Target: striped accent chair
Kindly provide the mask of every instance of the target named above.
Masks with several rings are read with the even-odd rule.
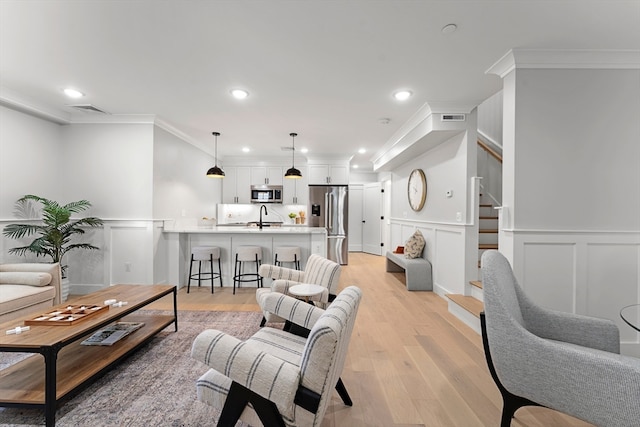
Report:
[[[350,286],[343,290],[326,310],[314,306],[280,293],[272,292],[264,298],[265,307],[282,317],[310,330],[309,338],[305,338],[277,329],[268,327],[262,328],[248,340],[242,341],[217,330],[207,330],[198,335],[193,344],[191,356],[211,367],[196,383],[198,400],[222,410],[217,426],[234,426],[239,419],[253,426],[320,426],[334,388],[337,384],[345,362],[346,355],[362,294],[358,287]]]
[[[482,254],[482,280],[484,292],[484,313],[480,314],[484,349],[490,372],[503,398],[502,427],[508,427],[517,409],[524,406],[544,406],[570,415],[601,427],[637,427],[640,423],[640,359],[619,355],[620,345],[618,328],[613,321],[554,311],[537,306],[527,296],[517,282],[507,259],[497,251],[491,250]]]
[[[263,327],[266,322],[275,323],[281,323],[285,320],[265,309],[263,300],[266,295],[271,292],[278,292],[284,294],[288,294],[289,287],[300,283],[306,283],[319,285],[325,287],[326,291],[319,295],[311,298],[318,307],[326,308],[327,304],[335,298],[341,271],[341,265],[335,262],[316,254],[312,254],[308,259],[304,271],[266,264],[261,265],[259,272],[261,277],[274,279],[270,288],[260,288],[256,290],[256,299],[263,311],[264,315],[261,325]]]

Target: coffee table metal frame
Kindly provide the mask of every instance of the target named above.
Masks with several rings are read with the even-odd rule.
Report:
[[[0,352],[15,352],[41,354],[44,359],[44,401],[40,398],[16,398],[14,390],[4,390],[2,383],[11,383],[11,376],[18,378],[21,374],[19,367],[29,367],[33,369],[34,361],[30,357],[0,372],[0,407],[44,408],[46,426],[55,426],[55,413],[59,403],[75,394],[87,386],[113,366],[145,344],[159,332],[174,323],[176,333],[178,329],[177,316],[177,290],[176,286],[160,285],[116,285],[81,297],[77,301],[84,304],[101,303],[105,300],[115,298],[119,301],[127,301],[128,304],[118,308],[113,308],[92,318],[74,325],[62,326],[31,326],[31,330],[18,335],[4,335],[4,331],[13,328],[24,321],[28,316],[2,323],[0,327],[3,335],[0,335]],[[98,330],[135,312],[141,308],[173,292],[173,316],[134,316],[129,320],[145,322],[145,326],[131,335],[109,347],[91,346],[95,351],[115,351],[119,348],[118,355],[112,359],[106,358],[84,378],[80,379],[58,397],[58,355],[61,350],[74,343],[78,344],[81,340]],[[38,344],[36,340],[30,339],[28,334],[36,328],[54,328],[53,334],[60,334],[60,338]],[[62,304],[51,309],[62,308],[69,304]],[[88,363],[96,360],[80,360]],[[22,343],[19,337],[27,338]],[[4,371],[12,371],[4,376]]]

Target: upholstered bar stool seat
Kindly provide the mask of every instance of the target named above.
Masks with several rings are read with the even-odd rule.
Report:
[[[281,266],[283,262],[292,263],[296,270],[300,270],[301,248],[297,246],[281,246],[275,248],[275,256],[274,265]]]
[[[220,285],[222,288],[222,277],[221,273],[220,248],[215,246],[196,246],[192,248],[189,272],[189,277],[187,289],[187,293],[189,293],[191,280],[198,280],[198,287],[200,287],[202,281],[210,279],[211,281],[211,292],[214,293],[214,279],[216,278],[220,280]],[[202,262],[209,262],[209,272],[202,272]],[[194,262],[198,261],[198,273],[193,273],[192,271]],[[217,259],[218,268],[218,272],[214,272],[213,267],[213,261]]]
[[[256,282],[258,287],[262,287],[262,278],[258,273],[262,259],[262,248],[259,246],[242,245],[237,247],[235,255],[234,274],[234,285],[233,292],[235,295],[236,286],[240,287],[241,283],[246,282]],[[245,263],[255,263],[255,272],[251,272],[245,273]]]

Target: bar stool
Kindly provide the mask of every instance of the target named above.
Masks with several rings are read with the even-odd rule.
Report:
[[[217,278],[220,280],[220,286],[223,287],[222,280],[220,254],[220,248],[215,246],[196,246],[192,248],[187,293],[189,293],[191,280],[198,280],[198,287],[200,287],[202,281],[209,279],[211,280],[211,292],[214,293],[214,279]],[[202,262],[210,262],[210,272],[202,272]],[[196,260],[198,263],[198,273],[192,274],[193,264]],[[218,260],[218,271],[217,273],[213,271],[213,261]]]
[[[235,292],[237,283],[238,288],[242,282],[256,282],[258,287],[263,287],[262,278],[258,273],[261,264],[262,256],[262,248],[259,246],[238,246],[235,255],[233,295]],[[256,267],[255,273],[244,273],[244,262],[254,262]]]
[[[281,267],[283,262],[293,263],[296,270],[300,270],[301,247],[296,246],[281,246],[275,248],[275,259],[274,264]]]

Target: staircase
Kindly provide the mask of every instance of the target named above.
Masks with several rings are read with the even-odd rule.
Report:
[[[478,280],[470,281],[465,287],[465,291],[464,295],[458,294],[447,294],[448,302],[448,310],[478,333],[481,334],[479,317],[483,309],[483,295],[481,277],[481,257],[483,252],[490,249],[498,249],[498,217],[492,204],[484,202],[481,194],[479,208],[479,234],[478,257]]]

